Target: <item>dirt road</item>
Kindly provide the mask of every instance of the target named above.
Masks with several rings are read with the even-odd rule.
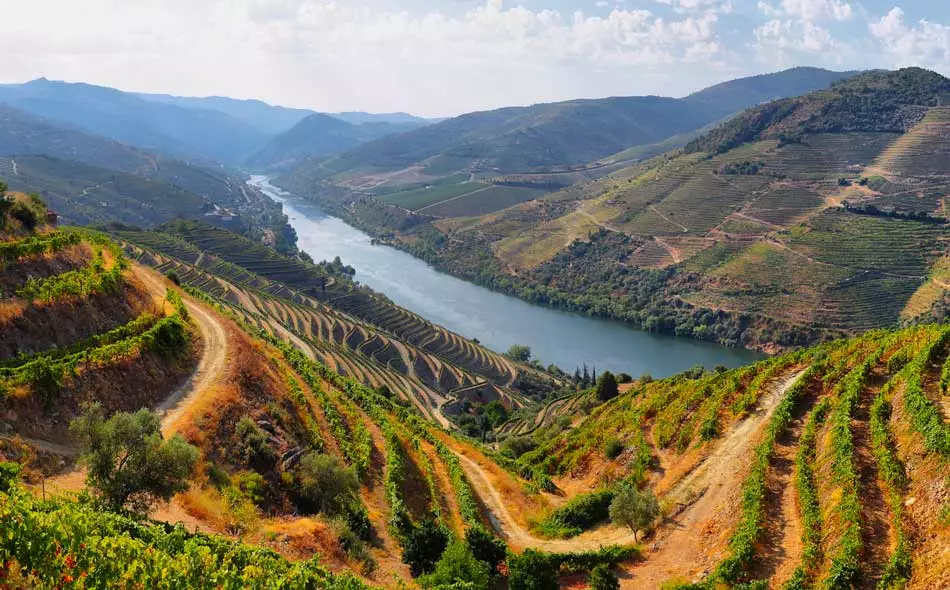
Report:
[[[664,498],[667,502],[690,504],[685,510],[662,526],[652,540],[652,550],[645,553],[647,560],[631,569],[625,582],[631,588],[657,587],[672,576],[694,573],[682,571],[685,565],[710,563],[719,556],[706,555],[710,548],[703,524],[712,516],[735,511],[732,501],[741,487],[740,466],[747,463],[757,439],[757,434],[770,417],[787,392],[803,374],[803,370],[788,376],[772,385],[755,411],[734,427],[701,464],[674,486]],[[502,497],[492,484],[489,476],[474,460],[459,453],[461,464],[474,489],[489,511],[493,527],[515,547],[560,552],[595,550],[605,545],[629,545],[635,543],[634,534],[629,529],[606,525],[570,539],[558,540],[537,537],[519,524],[509,511]]]
[[[209,387],[220,380],[227,370],[229,351],[227,333],[223,324],[215,315],[196,303],[185,299],[185,304],[192,319],[196,322],[202,338],[202,351],[197,368],[188,380],[153,409],[162,415],[162,428],[165,435],[169,435],[173,426],[184,414],[190,405]],[[164,293],[167,286],[164,279],[151,269],[137,268],[135,273],[154,293]]]

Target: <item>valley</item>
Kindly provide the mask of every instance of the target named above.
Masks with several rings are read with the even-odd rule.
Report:
[[[312,589],[317,590],[619,590],[932,590],[950,587],[950,358],[948,226],[950,79],[919,68],[857,73],[800,68],[728,82],[680,98],[642,97],[579,100],[485,111],[437,121],[401,114],[324,113],[219,97],[189,98],[38,80],[0,88],[0,234],[0,588]]]
[[[330,260],[338,256],[358,270],[355,278],[413,312],[500,352],[515,344],[529,345],[535,358],[546,364],[553,363],[568,372],[583,365],[635,375],[649,373],[657,377],[665,377],[698,365],[709,367],[720,365],[734,367],[760,359],[755,353],[629,329],[614,323],[528,304],[436,271],[423,262],[388,246],[373,243],[369,236],[299,199],[292,200],[261,178],[252,181],[264,192],[282,204],[299,237],[300,248],[319,260]]]
[[[394,181],[377,188],[359,188],[353,173],[313,178],[305,165],[273,181],[315,201],[327,211],[450,274],[535,303],[621,321],[636,328],[773,353],[871,329],[944,316],[945,297],[937,282],[946,256],[945,173],[938,161],[948,150],[945,133],[947,78],[913,67],[895,72],[866,73],[834,84],[830,89],[760,105],[695,137],[679,149],[638,161],[620,160],[591,179],[571,179],[562,171],[563,187],[540,173],[474,175],[493,190],[538,190],[515,203],[501,201],[487,209],[486,188],[454,195],[452,181],[428,177],[426,191],[440,194],[434,204],[412,197],[405,208],[392,203],[404,184]],[[852,107],[865,99],[876,107]]]

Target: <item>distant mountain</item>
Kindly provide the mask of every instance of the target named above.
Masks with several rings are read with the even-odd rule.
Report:
[[[58,159],[74,161],[94,167],[135,174],[179,186],[189,191],[219,201],[231,201],[241,196],[241,187],[237,179],[233,180],[221,172],[196,166],[174,159],[161,157],[123,144],[113,140],[74,129],[57,126],[50,121],[20,110],[0,104],[0,155],[13,156],[43,155]]]
[[[354,125],[359,125],[375,123],[404,124],[416,124],[419,126],[441,121],[437,119],[426,119],[402,112],[396,113],[377,113],[355,112],[342,112],[340,113],[329,113],[331,116]]]
[[[191,109],[216,110],[255,127],[260,131],[268,135],[275,136],[288,130],[305,118],[316,113],[311,110],[274,106],[258,100],[241,100],[218,96],[197,98],[191,97],[182,97],[164,94],[136,94],[141,98],[150,101]]]
[[[682,100],[692,102],[699,102],[715,106],[724,110],[731,109],[736,112],[735,105],[740,104],[751,106],[761,103],[789,97],[801,96],[827,87],[838,81],[855,76],[860,72],[838,72],[812,67],[799,67],[777,73],[761,75],[733,80],[710,87],[692,94]]]
[[[68,83],[39,79],[25,84],[0,86],[0,103],[4,103],[54,121],[141,148],[192,161],[238,164],[265,144],[270,136],[255,126],[217,110],[188,108],[144,99],[136,95],[109,88],[78,83]]]
[[[288,131],[274,138],[261,150],[246,161],[247,166],[258,169],[286,168],[309,158],[318,158],[338,154],[365,142],[400,133],[415,130],[424,124],[424,120],[415,118],[401,122],[393,122],[373,121],[372,115],[362,119],[364,123],[352,124],[333,116],[322,114],[311,114]]]
[[[344,171],[365,168],[401,169],[420,165],[429,176],[442,176],[461,171],[487,171],[504,173],[588,163],[632,147],[660,142],[672,136],[691,132],[769,99],[791,96],[826,87],[832,82],[854,75],[849,72],[833,72],[817,69],[796,69],[729,82],[682,99],[655,97],[620,97],[572,101],[471,113],[403,134],[389,137],[359,146],[339,157],[331,166],[333,170]]]

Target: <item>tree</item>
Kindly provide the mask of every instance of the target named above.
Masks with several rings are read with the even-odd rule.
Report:
[[[342,512],[357,492],[359,485],[356,474],[350,469],[346,468],[337,457],[316,453],[309,453],[302,458],[295,471],[300,498],[304,511],[333,515]]]
[[[611,570],[609,566],[605,564],[599,564],[591,570],[590,581],[591,590],[619,590],[619,581],[616,575]]]
[[[186,490],[199,455],[198,450],[178,435],[166,441],[162,438],[160,417],[146,408],[134,413],[117,413],[107,420],[99,404],[85,407],[84,414],[72,422],[71,429],[83,442],[82,460],[89,468],[87,482],[110,508],[117,511],[128,509],[137,514],[146,514],[151,506],[159,500],[167,501],[174,495]]]
[[[611,400],[619,395],[619,390],[617,381],[615,377],[610,371],[606,371],[602,375],[596,386],[596,395],[599,401],[604,402]]]
[[[476,589],[489,588],[490,572],[487,564],[476,559],[467,544],[461,541],[454,541],[446,548],[431,574],[423,576],[419,581],[421,587],[429,589],[440,589],[450,587],[466,587],[465,585],[455,586],[459,584],[467,584]]]
[[[391,389],[385,384],[381,384],[376,390],[377,394],[387,399],[393,399],[394,395]]]
[[[496,427],[505,422],[508,418],[508,410],[499,400],[494,400],[485,405],[484,412],[491,426]]]
[[[410,566],[410,573],[415,577],[432,572],[446,549],[449,539],[449,534],[447,530],[432,520],[428,519],[418,525],[407,538],[405,542],[402,561]]]
[[[507,554],[507,550],[505,542],[493,535],[483,527],[478,524],[469,528],[466,532],[465,539],[468,546],[474,557],[478,560],[487,564],[491,573],[496,572],[498,567],[505,559]]]
[[[635,541],[638,541],[637,532],[650,526],[660,514],[659,503],[651,490],[641,491],[633,484],[625,484],[617,493],[610,506],[609,513],[612,522],[629,527],[634,533]]]
[[[517,362],[527,362],[531,359],[532,353],[529,346],[516,344],[511,346],[505,354],[509,358]]]
[[[509,559],[509,590],[559,590],[558,569],[549,557],[540,552],[528,548],[522,555]]]

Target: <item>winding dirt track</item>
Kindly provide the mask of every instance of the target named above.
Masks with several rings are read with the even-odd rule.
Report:
[[[185,304],[192,319],[196,322],[202,338],[202,350],[200,359],[195,371],[188,380],[153,409],[162,415],[162,427],[164,434],[168,435],[175,424],[200,395],[212,385],[219,381],[227,370],[229,351],[227,332],[224,326],[215,315],[196,303],[186,299]],[[159,278],[153,270],[138,268],[135,273],[155,294],[164,293],[167,286],[164,278]]]
[[[647,553],[647,562],[634,568],[631,572],[636,583],[632,587],[641,588],[657,586],[670,577],[666,571],[687,568],[693,552],[704,552],[705,539],[700,533],[698,525],[713,514],[730,509],[729,500],[741,484],[738,480],[729,485],[724,484],[737,469],[750,455],[757,438],[756,434],[772,415],[779,403],[804,372],[803,370],[790,375],[775,383],[763,397],[756,411],[733,428],[702,463],[672,488],[665,498],[674,502],[686,503],[689,497],[699,497],[674,519],[673,526],[663,526],[655,537],[654,553]],[[631,545],[635,543],[634,533],[628,529],[607,525],[587,532],[571,539],[555,540],[538,537],[520,525],[509,511],[500,493],[492,484],[489,476],[478,463],[463,454],[456,452],[463,468],[474,489],[487,508],[494,528],[516,547],[558,552],[588,551],[609,545]]]

